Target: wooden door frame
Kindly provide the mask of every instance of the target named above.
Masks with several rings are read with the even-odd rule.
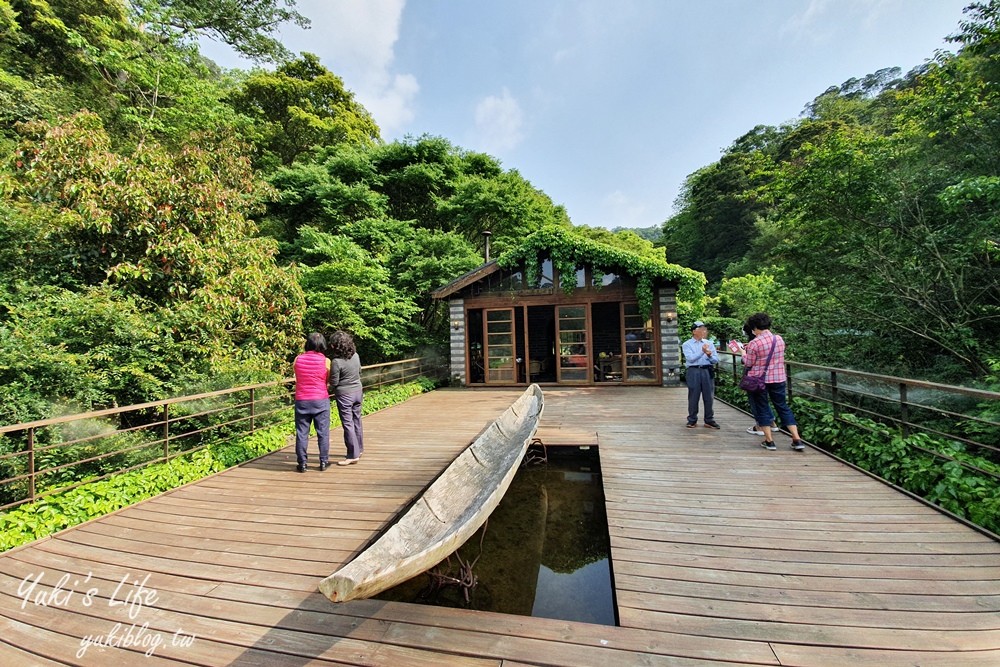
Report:
[[[593,334],[590,303],[586,302],[555,304],[555,335],[557,350],[556,357],[557,371],[556,380],[557,384],[585,385],[594,383],[592,368],[593,364],[592,356]],[[561,361],[561,331],[559,312],[561,308],[581,308],[584,313],[584,330],[587,362],[585,366],[586,378],[582,380],[564,380],[562,376],[563,368]]]
[[[504,307],[483,308],[483,347],[484,385],[506,385],[517,384],[517,370],[516,353],[517,349],[516,332],[516,306],[508,306]],[[513,380],[491,380],[490,376],[491,372],[489,351],[490,347],[489,338],[489,316],[490,312],[510,312],[510,333],[511,343],[510,368]]]

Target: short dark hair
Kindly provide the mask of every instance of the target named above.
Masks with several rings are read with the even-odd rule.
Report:
[[[341,330],[331,334],[330,341],[331,353],[334,358],[351,359],[356,353],[356,348],[352,336],[346,332]]]
[[[765,312],[759,312],[750,316],[747,321],[747,325],[751,330],[755,329],[760,330],[769,330],[772,324],[772,321],[769,315]]]
[[[325,353],[327,349],[327,343],[325,338],[321,333],[315,332],[311,332],[307,337],[305,344],[305,351],[317,351],[323,353]]]

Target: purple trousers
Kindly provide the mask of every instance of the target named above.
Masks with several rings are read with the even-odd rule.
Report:
[[[345,458],[352,459],[360,458],[364,450],[362,420],[362,408],[363,392],[359,391],[352,394],[336,395],[336,401],[338,412],[343,428],[343,437],[347,452]]]
[[[296,456],[298,464],[307,465],[307,447],[310,427],[314,425],[316,431],[319,450],[319,461],[327,464],[329,455],[330,403],[329,399],[319,400],[295,400],[294,409],[296,433]]]

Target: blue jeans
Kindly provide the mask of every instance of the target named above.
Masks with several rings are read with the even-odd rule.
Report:
[[[363,392],[359,391],[351,394],[336,395],[336,402],[343,429],[344,442],[347,450],[346,459],[358,459],[364,451],[362,421],[361,412],[362,408]]]
[[[327,463],[329,459],[330,399],[319,399],[317,400],[296,400],[294,404],[296,435],[296,457],[299,465],[307,465],[307,447],[310,428],[314,424],[319,448],[319,459],[321,463]]]
[[[774,421],[774,417],[769,400],[777,414],[783,427],[796,426],[797,422],[787,402],[785,381],[777,383],[767,383],[765,392],[748,393],[751,410],[757,425],[769,425]]]

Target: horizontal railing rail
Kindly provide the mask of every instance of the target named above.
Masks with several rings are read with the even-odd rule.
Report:
[[[245,436],[290,416],[294,393],[294,377],[285,379],[171,398],[140,404],[67,415],[0,427],[0,511],[31,502],[57,491],[64,491],[118,474],[194,453],[210,445]],[[366,390],[413,381],[420,377],[439,379],[447,378],[447,368],[425,356],[362,367],[362,384]]]
[[[866,417],[877,423],[894,427],[905,438],[915,433],[923,433],[961,444],[990,460],[1000,462],[1000,422],[975,414],[980,404],[1000,401],[1000,393],[992,391],[874,373],[791,361],[786,361],[789,397],[796,395],[830,405],[835,419],[842,422],[845,414]],[[910,446],[941,461],[953,461],[965,468],[1000,480],[997,473],[937,451],[916,445]],[[724,362],[736,380],[743,373],[740,356],[725,352],[731,360]],[[852,422],[852,426],[860,428],[866,427]]]

